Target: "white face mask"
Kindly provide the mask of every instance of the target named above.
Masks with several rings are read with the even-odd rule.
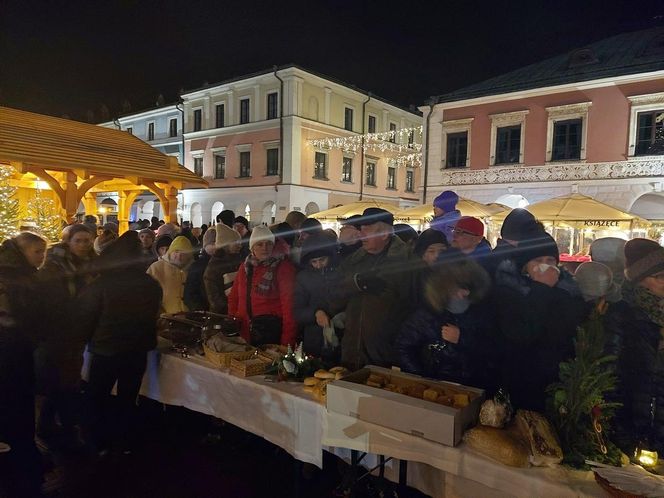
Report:
[[[446,306],[447,310],[454,314],[463,314],[470,306],[470,300],[467,298],[451,298]]]
[[[549,268],[552,268],[560,274],[560,270],[557,266],[553,266],[545,263],[540,263],[534,267],[535,270],[541,273],[545,273]]]

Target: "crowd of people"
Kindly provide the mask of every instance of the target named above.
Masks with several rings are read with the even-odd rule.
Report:
[[[490,395],[500,387],[509,393],[515,407],[545,411],[547,386],[558,379],[560,362],[573,357],[575,332],[601,303],[610,352],[617,356],[619,387],[613,397],[623,405],[616,419],[618,440],[626,452],[645,436],[661,452],[664,446],[664,248],[652,240],[607,238],[595,240],[590,248],[592,261],[579,266],[573,274],[561,265],[557,243],[528,210],[514,209],[505,219],[495,248],[486,240],[483,221],[458,212],[456,193],[446,190],[435,199],[431,227],[419,234],[408,226],[398,225],[390,212],[375,207],[342,221],[338,234],[299,212],[290,212],[283,224],[250,227],[247,219],[224,210],[211,228],[143,220],[119,237],[113,224],[98,227],[92,218],[64,228],[62,241],[49,248],[40,236],[25,231],[0,247],[0,441],[9,446],[12,465],[28,478],[14,484],[27,490],[39,471],[33,433],[46,442],[56,434],[84,443],[101,455],[111,449],[129,452],[135,439],[132,416],[146,364],[146,353],[156,346],[160,314],[199,310],[231,315],[240,321],[242,337],[255,345],[274,342],[292,345],[303,340],[305,352],[355,370],[368,364],[400,367],[407,372],[482,388]],[[81,395],[81,367],[86,347],[91,357],[85,392]],[[118,382],[115,412],[109,404],[112,387]],[[37,421],[32,417],[37,393]]]

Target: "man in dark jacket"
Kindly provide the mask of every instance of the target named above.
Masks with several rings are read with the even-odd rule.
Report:
[[[35,384],[32,355],[39,329],[36,317],[42,314],[35,306],[41,303],[35,296],[37,287],[34,278],[38,266],[42,264],[46,249],[46,242],[35,234],[25,232],[12,239],[5,240],[0,247],[0,443],[8,445],[10,449],[8,453],[0,454],[0,496],[38,496],[41,482],[41,459],[34,442],[35,422]]]
[[[216,229],[208,229],[204,236],[199,256],[189,267],[184,288],[183,300],[185,304],[190,311],[207,311],[209,308],[209,304],[204,281],[204,274],[215,250]]]
[[[401,323],[411,310],[412,275],[407,247],[393,232],[394,215],[380,208],[368,208],[364,212],[360,221],[363,247],[343,262],[340,268],[340,281],[334,290],[338,304],[346,311],[344,336],[342,342],[342,363],[351,369],[357,369],[367,364],[390,366],[396,363],[395,342]]]
[[[341,222],[341,226],[339,232],[339,247],[338,251],[340,259],[343,261],[362,247],[360,227],[357,223],[361,216],[359,215],[353,215]]]
[[[140,243],[136,232],[130,231],[125,233],[105,250],[96,263],[101,275],[81,293],[75,322],[80,334],[89,338],[89,351],[92,355],[89,372],[88,389],[90,404],[90,430],[94,447],[98,451],[105,451],[114,443],[121,445],[120,450],[130,451],[134,436],[133,432],[135,405],[146,364],[147,352],[156,346],[156,325],[162,298],[161,288],[155,280],[145,273],[140,260]],[[117,414],[112,414],[111,391],[117,381]]]
[[[228,299],[237,271],[243,260],[240,253],[241,249],[241,237],[237,231],[222,224],[216,224],[215,250],[208,264],[203,276],[210,311],[220,314],[228,314]]]
[[[303,243],[301,261],[303,268],[297,275],[296,280],[294,298],[294,315],[303,332],[303,341],[304,351],[308,354],[333,359],[338,352],[339,343],[337,338],[331,335],[333,325],[332,320],[333,314],[330,310],[330,293],[334,284],[334,273],[336,269],[336,243],[323,233],[308,237]]]

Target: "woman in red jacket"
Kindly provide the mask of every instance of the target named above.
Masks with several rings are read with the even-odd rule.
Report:
[[[281,319],[281,344],[294,344],[296,340],[297,326],[293,313],[293,298],[296,269],[288,258],[272,256],[275,240],[274,234],[265,226],[259,226],[253,229],[249,242],[250,254],[240,266],[229,297],[229,314],[241,320],[242,324],[241,335],[250,342],[250,319],[260,316],[263,320],[267,314]],[[246,306],[250,297],[250,306]],[[248,294],[248,284],[250,289]]]

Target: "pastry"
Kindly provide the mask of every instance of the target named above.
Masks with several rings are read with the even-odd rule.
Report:
[[[439,394],[436,390],[430,388],[423,391],[423,399],[426,400],[430,401],[434,401],[438,398]]]
[[[450,407],[454,405],[454,398],[450,396],[446,396],[442,395],[435,400],[436,403],[446,406]]]
[[[308,393],[313,393],[314,391],[314,387],[316,386],[309,386],[305,385],[304,387],[304,391]]]
[[[340,366],[336,366],[329,369],[329,372],[334,373],[343,372],[348,370],[344,367]]]
[[[367,380],[367,385],[371,385],[374,387],[382,387],[387,384],[388,384],[388,379],[386,379],[383,375],[371,373],[373,374],[370,374]]]
[[[320,381],[321,380],[315,377],[308,377],[303,380],[305,386],[313,386],[319,383]]]
[[[500,428],[504,427],[505,423],[507,422],[508,416],[506,405],[498,402],[493,399],[484,401],[481,407],[479,415],[479,421],[482,425]]]
[[[345,371],[339,371],[335,372],[335,380],[339,380],[346,376],[347,374],[347,372]]]
[[[319,379],[333,379],[335,378],[335,374],[323,369],[319,369],[314,373],[314,377],[315,377]]]
[[[536,466],[549,466],[557,464],[561,462],[563,458],[563,454],[553,429],[546,418],[541,414],[537,412],[526,410],[518,410],[515,418],[517,426],[529,443],[531,453],[530,462]]]
[[[468,394],[454,394],[453,399],[454,397],[454,406],[457,408],[462,408],[468,406],[469,402],[470,402]]]
[[[415,383],[405,387],[406,395],[416,398],[423,399],[424,392],[427,390],[427,386],[420,384]]]
[[[473,449],[486,456],[506,465],[516,467],[528,467],[529,463],[529,454],[528,443],[524,440],[519,431],[513,428],[509,429],[500,429],[479,425],[465,432],[463,437],[464,441]]]

